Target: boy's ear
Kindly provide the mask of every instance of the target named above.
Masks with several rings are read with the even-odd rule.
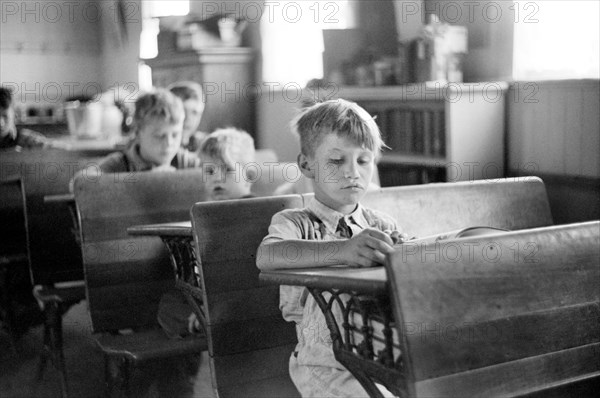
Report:
[[[303,175],[308,178],[310,179],[314,179],[315,177],[315,173],[314,164],[310,162],[309,158],[305,155],[301,153],[300,153],[297,158],[297,162]]]

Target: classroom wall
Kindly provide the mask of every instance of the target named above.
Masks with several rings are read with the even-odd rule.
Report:
[[[524,164],[529,163],[540,173],[577,177],[600,178],[600,117],[598,111],[600,107],[600,81],[589,79],[584,80],[573,80],[530,82],[513,82],[507,95],[507,101],[509,168],[514,171],[522,169]]]
[[[90,0],[86,1],[68,2],[31,1],[1,2],[0,45],[2,49],[0,60],[0,80],[3,85],[11,86],[16,94],[15,98],[26,107],[58,105],[70,96],[85,94],[93,95],[103,91],[117,83],[129,83],[138,84],[138,76],[139,37],[141,30],[141,0],[129,0],[124,3],[124,19],[119,19],[115,1]]]
[[[513,82],[507,96],[507,171],[509,175],[538,175],[545,181],[555,223],[564,223],[600,219],[600,116],[598,112],[600,108],[600,80],[587,79],[537,82]]]
[[[141,0],[126,0],[124,4],[122,17],[118,18],[113,14],[101,20],[99,31],[101,46],[101,53],[99,57],[99,62],[101,69],[99,76],[102,86],[105,89],[116,86],[122,86],[129,91],[138,89],[138,72],[140,37],[142,26]],[[115,3],[110,1],[95,0],[103,4],[103,9],[108,9],[111,13]]]
[[[2,56],[0,60],[0,80],[3,85],[11,86],[15,92],[17,101],[34,105],[46,102],[59,103],[71,94],[79,94],[84,90],[93,91],[97,89],[101,66],[98,61],[101,47],[99,31],[101,17],[98,13],[99,6],[97,0],[81,2],[43,2],[37,1],[1,2],[0,45],[2,49]]]

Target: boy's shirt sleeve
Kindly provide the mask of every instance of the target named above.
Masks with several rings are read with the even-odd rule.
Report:
[[[276,241],[304,239],[301,233],[301,226],[294,211],[285,210],[277,213],[273,216],[269,227],[267,236],[263,237],[262,243],[267,243]]]
[[[302,239],[300,216],[299,212],[291,210],[285,210],[274,215],[268,230],[268,235],[263,239],[262,244],[267,243],[293,239]],[[285,320],[289,322],[293,321],[299,324],[302,320],[304,304],[308,294],[306,288],[298,286],[286,286],[282,285],[280,288],[280,302],[279,307]]]

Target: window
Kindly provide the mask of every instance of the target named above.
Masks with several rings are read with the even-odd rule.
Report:
[[[599,60],[600,56],[600,2],[594,0],[572,1],[546,0],[537,2],[515,1],[513,5],[515,11],[513,74],[514,80],[546,80],[563,79],[600,78]]]
[[[139,57],[142,59],[148,59],[155,58],[158,54],[157,38],[159,31],[159,17],[174,16],[184,16],[190,13],[190,0],[142,0],[141,5],[142,17],[142,29],[140,37],[140,44]],[[152,88],[151,68],[142,62],[140,62],[138,68],[139,84],[141,89],[146,90]]]
[[[311,78],[323,78],[323,53],[324,49],[322,29],[342,29],[351,27],[354,19],[353,15],[352,0],[320,2],[316,1],[283,1],[267,3],[262,11],[261,26],[262,49],[263,55],[263,78],[265,82],[284,84],[297,84],[303,87]]]
[[[142,0],[142,11],[145,18],[153,18],[169,16],[183,16],[188,14],[190,10],[190,0]]]
[[[140,40],[140,58],[144,59],[148,59],[156,57],[158,53],[157,44],[157,36],[159,32],[159,22],[158,17],[175,16],[183,16],[188,14],[190,10],[190,0],[143,0],[141,4],[142,8],[142,30]]]

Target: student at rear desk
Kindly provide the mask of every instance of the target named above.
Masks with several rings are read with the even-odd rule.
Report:
[[[8,88],[0,86],[0,149],[13,148],[23,148],[46,147],[54,146],[51,141],[41,134],[27,129],[23,129],[17,130],[15,123],[15,114],[12,93]]]
[[[201,85],[195,82],[189,81],[181,81],[170,85],[167,89],[176,96],[180,98],[183,103],[185,115],[181,145],[184,148],[194,153],[198,153],[202,141],[208,134],[198,130],[201,122],[205,104],[205,100],[203,91]]]
[[[200,167],[200,160],[197,155],[180,147],[184,120],[184,108],[181,100],[165,89],[156,89],[139,97],[136,101],[134,119],[135,138],[126,149],[109,154],[98,163],[78,172],[71,181],[69,190],[73,191],[73,181],[77,175],[84,174],[88,178],[96,179],[100,173],[123,173],[157,171],[174,171],[174,170]]]

